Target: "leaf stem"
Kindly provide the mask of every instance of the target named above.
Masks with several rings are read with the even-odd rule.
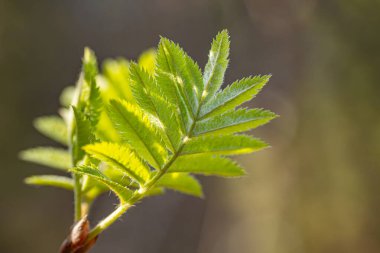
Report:
[[[96,227],[93,228],[88,235],[87,242],[91,241],[94,238],[113,223],[123,214],[132,206],[130,203],[123,203],[125,204],[120,204],[118,208],[116,209],[109,215],[104,219],[97,224]]]
[[[79,221],[82,217],[82,195],[81,176],[77,174],[73,173],[72,172],[72,176],[74,181],[74,222],[75,222]],[[74,112],[72,108],[71,108],[70,112],[70,116],[68,122],[68,143],[69,151],[71,155],[71,166],[73,167],[75,166],[77,161],[75,161],[74,153],[77,147],[74,147],[75,144],[74,139],[75,130],[77,126],[76,125],[74,117]],[[78,82],[75,92],[75,94],[72,100],[72,104],[74,105],[78,104],[79,98],[81,91],[81,82]]]
[[[82,217],[82,203],[81,176],[77,174],[73,173],[72,172],[72,176],[74,181],[74,222],[75,222],[79,221]],[[73,136],[75,126],[74,121],[72,118],[69,127],[69,131],[71,132],[69,140],[69,147],[70,153],[72,157],[71,166],[74,167],[76,162],[75,161],[73,153],[75,148],[72,146],[74,145],[73,138],[72,134]]]
[[[145,184],[142,189],[145,189],[142,191],[136,191],[129,200],[129,201],[125,203],[121,203],[118,208],[117,208],[110,214],[105,218],[98,223],[90,232],[88,236],[87,241],[88,242],[90,241],[107,228],[113,223],[122,215],[132,206],[141,199],[145,197],[146,192],[154,186],[161,177],[165,174],[176,159],[180,154],[185,143],[184,140],[177,151],[169,160],[165,165],[162,170],[158,171],[158,173]]]
[[[80,179],[80,175],[76,174],[73,174],[74,182],[74,217],[75,221],[79,221],[82,217],[82,195]]]

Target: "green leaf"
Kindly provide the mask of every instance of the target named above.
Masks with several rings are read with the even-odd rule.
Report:
[[[67,145],[68,139],[67,127],[63,119],[57,116],[43,116],[43,117],[36,118],[34,122],[34,126],[39,132],[48,137],[64,145]]]
[[[105,162],[111,166],[124,172],[133,179],[137,181],[138,183],[143,184],[150,178],[150,170],[148,166],[142,160],[130,147],[124,144],[110,143],[103,142],[85,146],[84,149],[87,153],[100,160]]]
[[[98,74],[98,70],[96,58],[93,52],[89,49],[85,48],[81,75],[77,83],[75,93],[72,104],[72,111],[68,120],[69,132],[71,144],[70,146],[73,163],[75,165],[81,160],[82,160],[85,154],[82,147],[94,141],[95,139],[95,133],[101,113],[102,105],[102,101],[99,88],[97,86],[96,79]]]
[[[153,75],[155,70],[156,60],[156,50],[152,48],[145,51],[139,56],[138,61],[138,65],[140,66],[146,71],[150,74]]]
[[[99,122],[98,123],[97,128],[95,133],[96,139],[103,141],[107,141],[120,142],[120,138],[118,133],[113,126],[113,125],[106,111],[102,111]]]
[[[112,166],[111,166],[104,162],[103,162],[99,164],[98,168],[102,173],[113,181],[114,181],[124,186],[125,186],[131,190],[140,188],[140,184],[136,181],[132,179],[131,178],[126,172],[118,169],[116,169]]]
[[[84,51],[83,61],[83,65],[82,67],[84,75],[84,78],[87,82],[92,83],[90,82],[95,82],[95,78],[98,73],[97,61],[94,53],[92,50],[86,47]]]
[[[124,99],[129,101],[132,99],[132,95],[131,90],[129,84],[129,62],[124,59],[118,59],[114,60],[108,59],[103,63],[103,73],[106,80],[107,85],[107,89],[112,95],[109,97]]]
[[[35,126],[40,132],[53,139],[69,146],[69,151],[51,148],[37,148],[24,151],[19,155],[25,160],[69,171],[73,173],[79,184],[75,185],[81,192],[83,199],[90,202],[103,192],[111,190],[120,198],[121,207],[96,226],[94,231],[101,231],[111,224],[128,207],[145,197],[164,193],[167,188],[195,196],[203,196],[201,184],[190,174],[210,175],[228,177],[238,177],[245,174],[243,168],[226,156],[250,153],[264,148],[268,145],[261,140],[248,136],[235,134],[255,128],[268,122],[276,116],[273,112],[260,109],[235,109],[256,96],[269,79],[269,75],[244,78],[221,90],[228,63],[230,41],[228,33],[224,30],[218,34],[212,43],[207,63],[204,69],[203,74],[196,62],[177,44],[165,38],[161,38],[157,50],[150,50],[142,54],[137,64],[123,59],[105,61],[102,75],[98,73],[97,61],[94,53],[89,49],[85,49],[81,74],[75,88],[69,88],[62,93],[62,107],[60,113],[66,124],[58,117],[41,117],[35,121]],[[25,179],[28,184],[56,186],[73,190],[73,179],[57,176],[35,176]],[[76,201],[76,217],[79,212],[80,201]],[[102,106],[109,102],[107,107]]]
[[[73,173],[81,174],[82,175],[86,175],[104,184],[119,197],[121,201],[126,201],[131,197],[132,193],[126,186],[121,185],[107,177],[98,170],[89,166],[81,166],[70,169]]]
[[[69,153],[65,150],[56,148],[48,147],[36,147],[38,148],[33,148],[25,150],[20,153],[20,157],[22,160],[42,165],[62,170],[68,170],[71,166],[71,158]]]
[[[167,39],[165,38],[161,38],[158,48],[157,61],[157,83],[162,89],[163,93],[170,102],[177,105],[180,111],[180,115],[183,126],[186,131],[190,129],[194,116],[191,102],[189,96],[193,94],[193,90],[189,95],[184,86],[183,69],[185,68],[184,53],[179,47]]]
[[[156,107],[159,120],[162,124],[164,128],[160,129],[164,132],[170,142],[168,146],[173,148],[170,150],[174,151],[177,150],[179,146],[184,134],[183,134],[179,116],[177,108],[172,104],[171,104],[163,98],[155,94],[151,94],[152,101],[153,101]]]
[[[187,108],[185,103],[182,98],[178,96],[176,87],[171,75],[156,68],[156,81],[161,90],[161,97],[167,101],[171,104],[175,105],[176,109],[173,113],[177,114],[180,121],[181,132],[185,132],[192,122],[192,118],[189,111]]]
[[[253,98],[254,96],[258,94],[263,87],[269,80],[270,76],[268,74],[263,76],[259,76],[244,78],[241,80],[235,82],[224,89],[223,91],[219,92],[208,101],[202,108],[200,112],[200,117],[202,118],[214,116],[230,110]]]
[[[92,143],[95,139],[91,125],[90,121],[86,119],[82,112],[76,109],[78,108],[72,107],[73,110],[75,122],[76,127],[74,129],[74,133],[72,137],[73,146],[72,151],[73,160],[74,164],[76,164],[83,158],[85,154],[83,149],[81,148],[88,144]]]
[[[181,135],[180,128],[177,109],[163,98],[159,95],[161,92],[157,84],[153,78],[145,71],[135,63],[131,63],[130,67],[131,87],[132,91],[137,102],[142,109],[145,110],[154,116],[156,116],[163,126],[161,135],[166,139],[168,144],[173,152],[178,146],[181,139]],[[157,119],[151,119],[153,124]]]
[[[65,88],[64,88],[62,92],[61,93],[60,98],[60,102],[63,107],[67,108],[71,106],[75,92],[75,86],[69,86]]]
[[[91,88],[91,93],[89,99],[88,107],[85,111],[87,119],[90,121],[92,128],[96,129],[97,124],[98,124],[101,112],[102,104],[103,106],[102,102],[99,89],[96,85],[96,83],[93,83],[93,85]]]
[[[34,176],[28,177],[23,181],[27,184],[30,185],[45,186],[49,186],[61,188],[68,190],[73,190],[74,186],[73,179],[68,177],[52,175],[42,175],[40,176]]]
[[[166,162],[168,155],[166,148],[163,146],[163,142],[155,126],[150,121],[148,116],[138,107],[126,101],[121,101],[111,100],[108,110],[109,115],[115,127],[124,141],[128,143],[137,151],[139,155],[153,166],[158,169]]]
[[[199,102],[201,99],[202,93],[204,89],[204,84],[201,70],[197,63],[190,57],[185,53],[185,62],[186,66],[185,68],[187,71],[185,77],[184,75],[185,80],[185,84],[186,92],[188,92],[191,94],[192,103],[194,112],[194,116],[196,114],[200,105]],[[191,91],[194,93],[190,93]]]
[[[157,116],[157,110],[150,96],[150,92],[157,92],[157,86],[154,79],[143,69],[133,61],[130,65],[130,84],[132,93],[138,104],[143,109],[152,114]]]
[[[212,175],[226,177],[237,177],[245,175],[245,170],[236,163],[230,159],[225,157],[216,156],[207,154],[197,154],[199,155],[194,155],[180,156],[173,164],[170,168],[168,172],[185,172],[199,174],[208,175]]]
[[[165,66],[162,70],[166,72],[171,74],[174,85],[178,88],[179,94],[183,99],[187,108],[187,110],[191,111],[190,115],[195,115],[199,106],[199,101],[204,87],[203,84],[202,75],[201,71],[199,67],[187,54],[181,47],[173,42],[165,38],[161,38],[159,46],[159,54],[162,54],[165,58],[166,64],[162,63],[158,66]],[[161,60],[161,56],[159,59]]]
[[[204,97],[206,102],[211,99],[221,86],[224,79],[224,75],[228,65],[229,59],[228,61],[230,43],[228,34],[227,30],[222,30],[216,37],[213,41],[211,47],[209,54],[209,58],[204,71],[203,80],[205,85],[205,89],[203,92],[202,97]]]
[[[194,196],[199,197],[203,197],[202,187],[196,179],[190,175],[186,173],[169,173],[161,177],[161,178],[156,184],[157,187],[163,187],[183,193]]]
[[[234,111],[230,111],[220,115],[213,117],[207,118],[201,121],[198,121],[194,129],[194,135],[196,136],[208,134],[228,134],[246,131],[257,127],[263,125],[267,123],[276,117],[277,115],[267,110],[259,109],[253,109],[249,110],[245,108]]]
[[[99,88],[97,87],[97,83],[96,78],[98,74],[98,70],[97,63],[95,55],[89,48],[85,48],[82,70],[83,74],[83,82],[82,86],[77,88],[81,88],[79,102],[76,107],[83,113],[87,120],[89,120],[91,127],[96,128],[100,116],[102,104]]]
[[[146,197],[156,196],[161,195],[165,193],[165,189],[161,187],[157,187],[153,188],[147,191],[144,195]]]
[[[233,155],[244,154],[254,152],[264,148],[268,146],[266,143],[258,139],[249,136],[243,135],[230,135],[214,136],[205,136],[192,138],[187,142],[182,151],[181,155],[192,154],[196,154],[203,153],[219,155]]]

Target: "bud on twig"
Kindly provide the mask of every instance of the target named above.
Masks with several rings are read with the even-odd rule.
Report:
[[[96,243],[98,236],[96,236],[96,237],[92,239],[92,240],[87,243],[82,247],[76,250],[74,253],[87,253],[92,247]]]
[[[62,244],[60,249],[60,253],[83,253],[88,251],[91,246],[95,243],[97,238],[95,238],[89,242],[87,244],[86,241],[89,233],[90,227],[89,220],[88,222],[87,216],[84,216],[83,218],[76,223],[75,223],[71,229],[70,233],[63,243]]]
[[[89,231],[89,222],[86,215],[74,225],[69,236],[73,248],[78,248],[82,246],[86,241]]]

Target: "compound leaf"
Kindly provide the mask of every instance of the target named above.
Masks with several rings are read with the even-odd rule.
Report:
[[[278,115],[266,110],[258,109],[237,108],[257,95],[271,76],[259,76],[244,78],[235,82],[221,90],[229,60],[229,48],[230,44],[228,32],[224,29],[213,40],[203,75],[197,63],[177,44],[165,38],[161,37],[157,50],[150,50],[142,54],[137,64],[123,59],[105,61],[103,75],[99,75],[95,54],[87,47],[84,53],[82,71],[76,87],[65,90],[61,98],[63,108],[61,114],[65,121],[58,117],[52,116],[38,118],[35,122],[35,127],[43,134],[69,147],[70,152],[53,148],[37,148],[24,151],[20,154],[22,159],[64,170],[68,170],[78,175],[77,179],[84,198],[91,201],[101,193],[109,189],[117,195],[122,203],[134,204],[146,196],[162,194],[166,188],[199,197],[203,196],[202,187],[192,174],[210,175],[228,177],[238,177],[245,174],[245,170],[227,156],[251,153],[269,146],[261,140],[245,135],[236,135],[267,123]],[[69,189],[73,189],[73,180],[65,177],[45,175],[26,178],[27,184],[55,186]],[[103,105],[109,103],[106,111]]]

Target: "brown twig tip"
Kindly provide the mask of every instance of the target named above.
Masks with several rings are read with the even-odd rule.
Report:
[[[74,225],[72,228],[70,235],[70,240],[74,248],[75,247],[81,247],[86,241],[90,228],[89,222],[86,215],[80,220],[76,223]]]
[[[86,215],[72,226],[70,233],[67,238],[66,238],[62,244],[60,249],[60,253],[83,253],[88,251],[93,245],[96,241],[97,238],[95,238],[89,242],[87,243],[86,244],[87,239],[90,229],[90,225]]]
[[[91,240],[86,244],[82,247],[81,247],[72,253],[86,253],[93,247],[97,240],[98,236],[97,236]]]
[[[71,241],[66,238],[63,242],[60,248],[59,253],[70,253],[72,252]]]

